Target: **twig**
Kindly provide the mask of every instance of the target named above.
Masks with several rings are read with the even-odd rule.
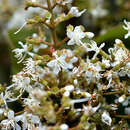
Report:
[[[30,7],[38,7],[43,9],[48,10],[48,8],[39,4],[40,3],[33,3],[29,4],[29,5],[25,7],[25,11],[26,10]]]
[[[119,118],[130,119],[130,115],[115,115],[115,117]]]
[[[48,8],[48,9],[52,15],[52,16],[50,20],[52,27],[51,29],[50,27],[51,30],[54,43],[55,47],[57,45],[58,41],[57,39],[56,28],[54,20],[54,16],[53,9],[52,9],[50,0],[47,0]]]
[[[63,44],[70,39],[67,37],[65,38],[60,42],[56,45],[59,46],[61,46]]]

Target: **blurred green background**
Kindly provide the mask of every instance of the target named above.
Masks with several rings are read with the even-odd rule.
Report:
[[[60,24],[57,29],[57,33],[59,37],[60,40],[64,38],[66,34],[66,25],[71,24],[75,26],[78,25],[82,25],[85,27],[86,31],[94,32],[95,36],[94,40],[98,43],[101,44],[99,43],[105,42],[106,44],[106,48],[112,46],[116,38],[120,39],[125,43],[126,47],[130,49],[130,38],[124,40],[124,36],[127,32],[122,27],[124,19],[125,19],[130,22],[130,0],[73,0],[72,6],[78,6],[81,10],[85,8],[87,9],[86,13],[85,13],[79,18],[74,18]],[[37,27],[31,26],[25,28],[16,35],[14,33],[23,23],[25,19],[25,18],[32,17],[38,14],[40,10],[36,9],[28,11],[24,11],[24,0],[0,0],[0,83],[5,84],[10,84],[11,75],[15,74],[21,70],[22,66],[17,64],[17,60],[14,57],[14,53],[13,55],[12,50],[17,47],[18,47],[18,41],[22,41],[25,42],[25,38],[31,35],[35,32],[37,32]]]

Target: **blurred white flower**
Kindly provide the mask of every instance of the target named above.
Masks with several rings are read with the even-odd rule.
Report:
[[[12,51],[13,52],[15,53],[15,57],[19,60],[17,63],[21,63],[25,58],[27,55],[31,56],[32,57],[35,55],[31,52],[29,52],[27,44],[24,45],[23,43],[19,41],[18,43],[22,48],[21,49],[17,48]],[[24,53],[24,54],[23,55],[23,53]]]
[[[63,124],[60,126],[61,130],[68,130],[69,128],[70,127],[66,124]]]
[[[34,126],[37,125],[40,129],[41,127],[41,123],[39,117],[35,115],[33,115],[29,113],[24,113],[15,117],[15,121],[17,122],[21,121],[22,129],[15,129],[18,130],[27,130],[25,129],[30,130],[37,128]]]
[[[90,32],[86,32],[88,38],[90,39],[94,37],[94,33]]]
[[[111,126],[112,121],[111,117],[110,117],[108,112],[104,111],[106,112],[103,112],[102,116],[101,119],[102,117],[102,122],[103,122],[108,125]]]
[[[69,91],[65,91],[63,95],[66,97],[69,97],[70,96],[70,92]]]
[[[39,45],[33,45],[33,49],[36,54],[40,49],[44,49],[48,47],[48,45],[42,43]]]
[[[123,77],[127,75],[129,78],[130,76],[130,62],[128,62],[125,66],[121,67],[118,74],[119,74],[119,76]]]
[[[74,86],[72,85],[67,85],[66,87],[65,85],[65,90],[71,92],[74,90]]]
[[[30,109],[34,107],[37,107],[38,108],[40,104],[40,102],[34,98],[24,98],[24,102],[23,100],[24,104],[24,106],[28,106]]]
[[[127,106],[130,104],[130,96],[128,96],[129,97],[126,97],[125,101],[121,104],[126,107]]]
[[[87,10],[85,9],[80,12],[79,13],[78,7],[71,7],[70,12],[69,10],[69,14],[70,14],[74,17],[79,17]]]
[[[57,0],[56,2],[59,4],[66,5],[67,4],[71,4],[73,0]]]
[[[37,2],[37,0],[30,0],[33,2]]]
[[[76,44],[80,46],[80,45],[84,45],[83,44],[81,40],[82,39],[85,37],[85,33],[82,31],[80,26],[76,26],[74,30],[73,31],[69,30],[67,32],[68,39],[69,37],[70,39],[67,44],[70,45],[72,45]]]
[[[84,108],[84,111],[85,115],[89,116],[93,114],[100,108],[100,103],[98,106],[94,107],[90,106],[92,105],[82,107]]]
[[[94,18],[101,18],[107,15],[108,13],[108,11],[107,10],[102,8],[99,4],[97,7],[96,5],[96,8],[91,11],[91,15],[92,14]]]
[[[56,51],[55,53],[54,51],[53,56],[55,56],[55,59],[50,61],[50,62],[47,63],[47,66],[53,69],[53,72],[56,76],[59,72],[60,70],[61,72],[61,68],[65,70],[70,69],[72,69],[73,65],[72,67],[72,63],[68,63],[65,61],[66,57],[65,53],[64,55],[63,53],[59,58]]]
[[[127,22],[125,19],[124,22],[125,25],[123,25],[123,28],[129,32],[125,35],[125,39],[127,39],[130,35],[130,22]]]
[[[91,8],[90,12],[94,18],[94,19],[101,18],[107,15],[108,13],[108,11],[107,10],[103,8],[104,2],[104,0],[89,0],[90,2],[90,7],[92,7],[92,10]]]
[[[19,28],[20,27],[17,32],[23,28],[24,25],[25,27],[26,20],[27,18],[31,18],[34,14],[38,14],[42,16],[44,16],[47,11],[44,10],[44,12],[42,9],[38,8],[29,8],[28,11],[27,10],[25,14],[25,10],[23,8],[19,7],[13,14],[13,15],[10,20],[7,24],[7,28],[10,29],[15,28]],[[10,1],[11,5],[15,0],[12,0],[13,2],[11,2]],[[13,5],[14,7],[14,4]]]
[[[14,111],[10,110],[7,112],[7,115],[8,119],[2,120],[0,124],[4,126],[6,130],[12,129],[12,128],[17,130],[21,130],[21,129],[20,125],[18,125],[16,120],[15,119],[14,115]]]
[[[130,115],[130,107],[126,107],[125,110],[125,114]]]
[[[118,102],[121,103],[125,101],[126,97],[127,96],[123,95],[118,98]]]
[[[33,44],[33,50],[36,54],[40,49],[44,49],[48,47],[48,45],[41,43],[39,45]],[[33,33],[32,37],[34,38],[38,38],[38,37],[37,33]],[[45,36],[43,40],[46,40]]]
[[[109,68],[110,66],[110,60],[108,60],[102,57],[102,63],[106,66],[104,67]]]

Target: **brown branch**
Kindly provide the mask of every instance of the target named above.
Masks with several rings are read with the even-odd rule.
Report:
[[[115,117],[119,118],[130,119],[130,115],[115,115]]]
[[[52,28],[50,28],[51,30],[54,43],[55,47],[56,46],[58,41],[56,32],[56,28],[55,24],[54,17],[53,9],[52,9],[50,0],[47,0],[48,8],[48,9],[52,15],[51,20],[50,18],[50,22],[52,26]]]
[[[54,9],[56,7],[57,3],[55,2],[53,6],[51,6],[51,9]]]
[[[40,42],[48,45],[48,46],[52,46],[52,43],[46,42],[48,41],[40,40]]]
[[[61,46],[63,44],[70,39],[67,37],[65,38],[60,42],[57,44],[57,47]]]
[[[117,91],[113,92],[104,92],[103,95],[113,95],[118,94],[122,94],[124,93],[120,91]],[[126,95],[130,96],[130,93],[126,93]]]
[[[40,3],[32,3],[28,5],[25,7],[25,11],[26,10],[30,7],[37,7],[41,8],[45,10],[48,10],[48,8],[39,4]]]

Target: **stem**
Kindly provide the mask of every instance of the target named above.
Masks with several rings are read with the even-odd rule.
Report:
[[[103,56],[109,60],[111,61],[111,59],[109,55],[102,50],[100,50],[99,54]]]
[[[65,38],[60,42],[56,45],[59,46],[61,46],[63,44],[70,39],[67,37]]]
[[[50,8],[54,9],[56,7],[57,3],[55,2],[53,6]]]
[[[52,18],[51,16],[50,22],[52,26],[53,27],[49,29],[51,29],[53,40],[55,48],[57,44],[58,43],[56,31],[56,25],[55,27],[54,17],[53,8],[51,6],[50,0],[47,0],[48,8],[48,9],[52,15]]]
[[[20,111],[16,113],[15,112],[15,116],[23,114],[25,111],[23,110],[24,111]]]
[[[3,0],[3,5],[5,5],[5,9],[4,7],[5,10],[3,11],[8,12],[9,8],[9,4],[8,0]]]
[[[48,10],[48,8],[39,4],[40,3],[29,3],[29,6],[28,3],[26,7],[25,8],[26,11],[29,7],[37,7],[41,8],[45,10]]]
[[[115,115],[115,117],[119,118],[130,119],[130,115]]]
[[[102,94],[105,95],[112,95],[119,94],[123,94],[123,92],[119,91],[115,91],[117,92],[106,92]],[[130,93],[126,93],[126,95],[130,96]]]
[[[46,41],[42,40],[39,41],[41,42],[48,45],[49,46],[53,45],[52,44]]]

